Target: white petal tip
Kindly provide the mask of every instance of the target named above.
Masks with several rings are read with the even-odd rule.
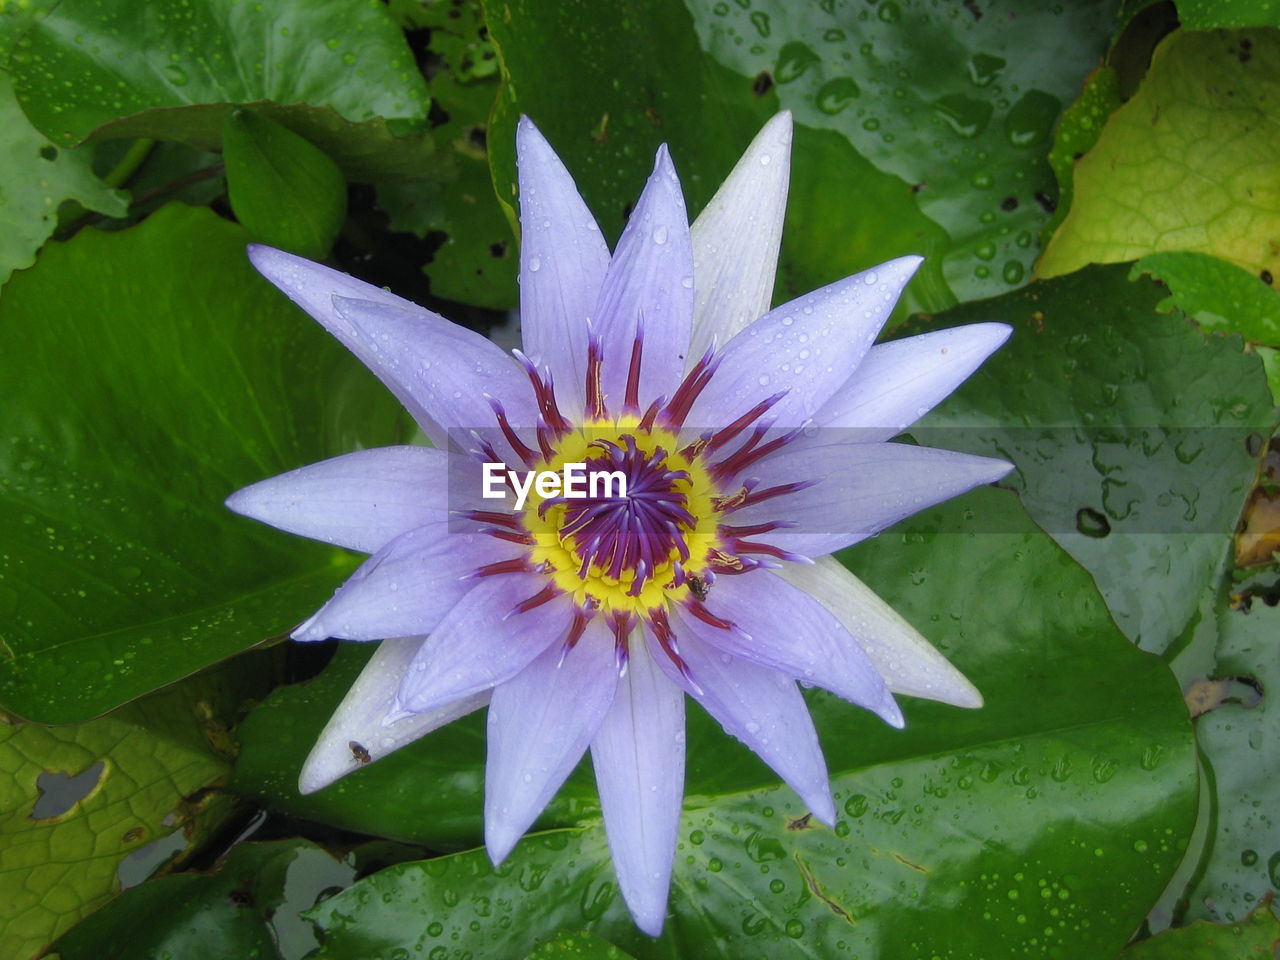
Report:
[[[887,693],[881,704],[875,712],[889,725],[896,729],[903,729],[905,725],[905,719],[898,704],[891,694]]]
[[[810,814],[821,823],[828,827],[834,827],[837,817],[834,802],[829,792],[818,801],[810,804]]]
[[[329,639],[329,634],[322,628],[314,622],[314,617],[294,630],[290,635],[291,639],[301,642],[317,642]]]
[[[661,937],[665,921],[665,905],[658,911],[641,911],[632,909],[632,915],[636,925],[642,932],[654,938]]]
[[[299,775],[298,790],[301,795],[309,795],[322,790],[359,767],[348,752],[339,753],[332,745],[327,749],[323,749],[324,739],[314,747],[304,763]]]
[[[985,704],[982,694],[970,684],[966,684],[966,689],[958,691],[950,698],[946,702],[953,706],[965,709],[981,709]]]
[[[486,851],[494,868],[499,867],[510,854],[519,839],[518,835],[514,837],[503,834],[494,837],[491,831],[486,830],[485,843]]]

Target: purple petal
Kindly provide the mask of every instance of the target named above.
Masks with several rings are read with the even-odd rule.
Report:
[[[390,724],[384,722],[393,705],[401,679],[423,642],[422,637],[387,639],[381,643],[326,725],[304,764],[299,778],[299,789],[302,794],[314,793],[340,778],[477,709],[488,701],[488,694],[481,694],[460,700],[430,713],[412,714]],[[368,759],[364,761],[352,744],[366,752]]]
[[[785,518],[796,525],[785,533],[770,533],[767,542],[810,558],[830,553],[858,542],[923,509],[1005,476],[1014,467],[1003,461],[945,450],[896,443],[838,444],[786,449],[743,472],[758,481],[758,490],[802,479],[817,481],[807,488],[734,511],[734,524],[752,524]]]
[[[407,390],[435,424],[447,431],[492,430],[496,418],[489,397],[499,402],[514,425],[529,427],[536,424],[538,415],[533,389],[520,366],[492,342],[477,334],[435,316],[420,316],[375,302],[335,297],[334,304],[338,312],[357,331],[359,340],[381,359],[385,369]],[[432,436],[433,443],[444,447],[448,439]]]
[[[446,519],[449,459],[445,452],[422,447],[402,446],[358,451],[297,469],[243,488],[225,501],[231,510],[289,532],[367,553],[379,550],[397,536],[415,528]]]
[[[840,621],[867,653],[893,693],[930,699],[965,708],[977,708],[983,705],[982,695],[953,665],[901,616],[835,559],[829,556],[820,558],[814,565],[786,564],[776,573],[788,582],[812,596]]]
[[[610,260],[608,246],[568,172],[544,137],[527,117],[522,117],[516,130],[521,215],[520,304],[524,352],[539,366],[549,366],[554,376],[558,398],[565,411],[576,415],[582,412],[587,352],[587,320],[595,306]]]
[[[638,397],[642,408],[658,396],[671,397],[682,378],[692,325],[694,295],[692,250],[688,222],[680,185],[664,145],[658,151],[653,172],[627,224],[605,278],[593,316],[603,349],[603,385],[611,413],[621,411],[638,323],[643,322],[643,356]]]
[[[793,120],[789,111],[781,111],[762,128],[691,228],[696,298],[692,338],[687,357],[686,368],[701,357],[714,340],[723,345],[734,335],[768,311],[771,301],[788,191]]]
[[[855,373],[820,409],[814,418],[815,425],[829,434],[833,428],[851,431],[851,436],[841,438],[866,443],[890,439],[929,411],[971,375],[984,360],[1007,340],[1013,328],[1001,323],[978,323],[897,340],[873,346]]]
[[[452,608],[427,639],[400,685],[399,704],[408,711],[425,712],[489,689],[513,677],[555,641],[566,637],[572,620],[572,604],[568,597],[562,595],[522,613],[512,613],[516,605],[540,592],[549,582],[542,574],[518,574],[486,577]]]
[[[601,618],[595,618],[571,651],[554,643],[515,677],[495,687],[488,715],[488,754],[485,779],[485,840],[491,858],[496,865],[501,862],[555,794],[595,736],[613,700],[618,681],[618,667],[612,634]]]
[[[729,734],[737,738],[765,761],[796,793],[818,819],[833,826],[835,813],[825,762],[809,712],[795,682],[777,671],[725,653],[706,644],[688,624],[689,617],[672,608],[672,624],[678,638],[678,652],[687,667],[695,688],[660,649],[650,648],[654,659],[672,681],[680,685],[706,709]]]
[[[639,929],[658,937],[663,927],[682,804],[685,742],[683,692],[663,676],[642,643],[632,643],[627,671],[591,748],[608,840],[621,891]]]
[[[377,287],[325,266],[267,246],[252,243],[248,248],[249,259],[259,272],[336,337],[370,369],[387,386],[437,446],[443,446],[444,433],[387,364],[392,355],[375,351],[369,341],[359,336],[352,324],[338,313],[333,302],[336,296],[370,301],[443,323],[447,322],[435,314]]]
[[[738,576],[718,577],[705,605],[714,615],[735,625],[733,629],[720,629],[690,615],[681,620],[696,636],[721,651],[740,657],[807,683],[820,686],[874,712],[892,726],[903,727],[903,719],[890,691],[866,654],[836,618],[811,597],[767,571],[756,571]]]
[[[447,613],[476,587],[476,582],[467,578],[483,565],[518,556],[522,547],[483,533],[450,532],[450,520],[415,529],[396,538],[362,564],[323,608],[291,634],[296,641],[317,641],[333,637],[352,640],[371,640],[401,636],[421,636],[434,630]]]
[[[737,334],[723,349],[719,369],[695,404],[686,422],[693,428],[714,427],[730,421],[772,395],[786,391],[768,412],[781,427],[794,427],[808,420],[849,378],[864,357],[922,258],[908,255],[827,286],[778,307]]]

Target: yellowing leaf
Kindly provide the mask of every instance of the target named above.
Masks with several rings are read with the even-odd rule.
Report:
[[[183,826],[189,813],[183,799],[223,777],[228,765],[205,741],[197,711],[203,707],[176,688],[80,726],[46,727],[14,720],[0,720],[0,904],[0,943],[5,957],[22,960],[32,956],[119,890],[117,870],[127,855]]]
[[[1182,250],[1216,255],[1259,275],[1280,270],[1280,180],[1275,175],[1276,156],[1280,156],[1280,129],[1273,118],[1280,99],[1280,33],[1258,30],[1172,33],[1155,52],[1149,73],[1134,98],[1111,117],[1094,148],[1075,167],[1075,197],[1070,213],[1051,240],[1036,269],[1042,278],[1070,273],[1087,264],[1129,261],[1157,251]]]

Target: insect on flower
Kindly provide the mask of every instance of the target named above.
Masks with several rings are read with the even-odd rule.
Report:
[[[296,640],[384,640],[330,722],[303,768],[300,789],[310,792],[488,703],[485,840],[495,864],[505,858],[589,747],[619,887],[639,927],[656,936],[663,926],[683,793],[684,697],[688,695],[772,766],[819,822],[833,824],[835,810],[820,746],[796,681],[821,686],[901,727],[895,692],[976,708],[979,693],[915,631],[830,556],[924,507],[1005,475],[1005,462],[887,441],[953,390],[1008,336],[1007,326],[980,324],[872,345],[920,258],[902,257],[769,310],[789,173],[790,116],[783,113],[767,124],[691,229],[678,181],[665,147],[612,255],[563,164],[527,118],[518,125],[523,351],[514,355],[420,307],[338,272],[269,248],[250,248],[256,268],[350,348],[399,397],[436,446],[362,450],[255,484],[228,499],[231,509],[295,533],[373,554],[324,607],[292,633]],[[510,476],[584,468],[626,478],[613,493],[573,498],[526,484],[527,500],[482,498],[484,464],[504,464]]]

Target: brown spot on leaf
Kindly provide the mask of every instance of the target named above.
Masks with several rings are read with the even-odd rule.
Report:
[[[825,893],[812,871],[799,853],[795,853],[794,857],[807,887],[812,894],[829,908],[836,915],[851,925],[856,925],[856,921],[851,912]]]

